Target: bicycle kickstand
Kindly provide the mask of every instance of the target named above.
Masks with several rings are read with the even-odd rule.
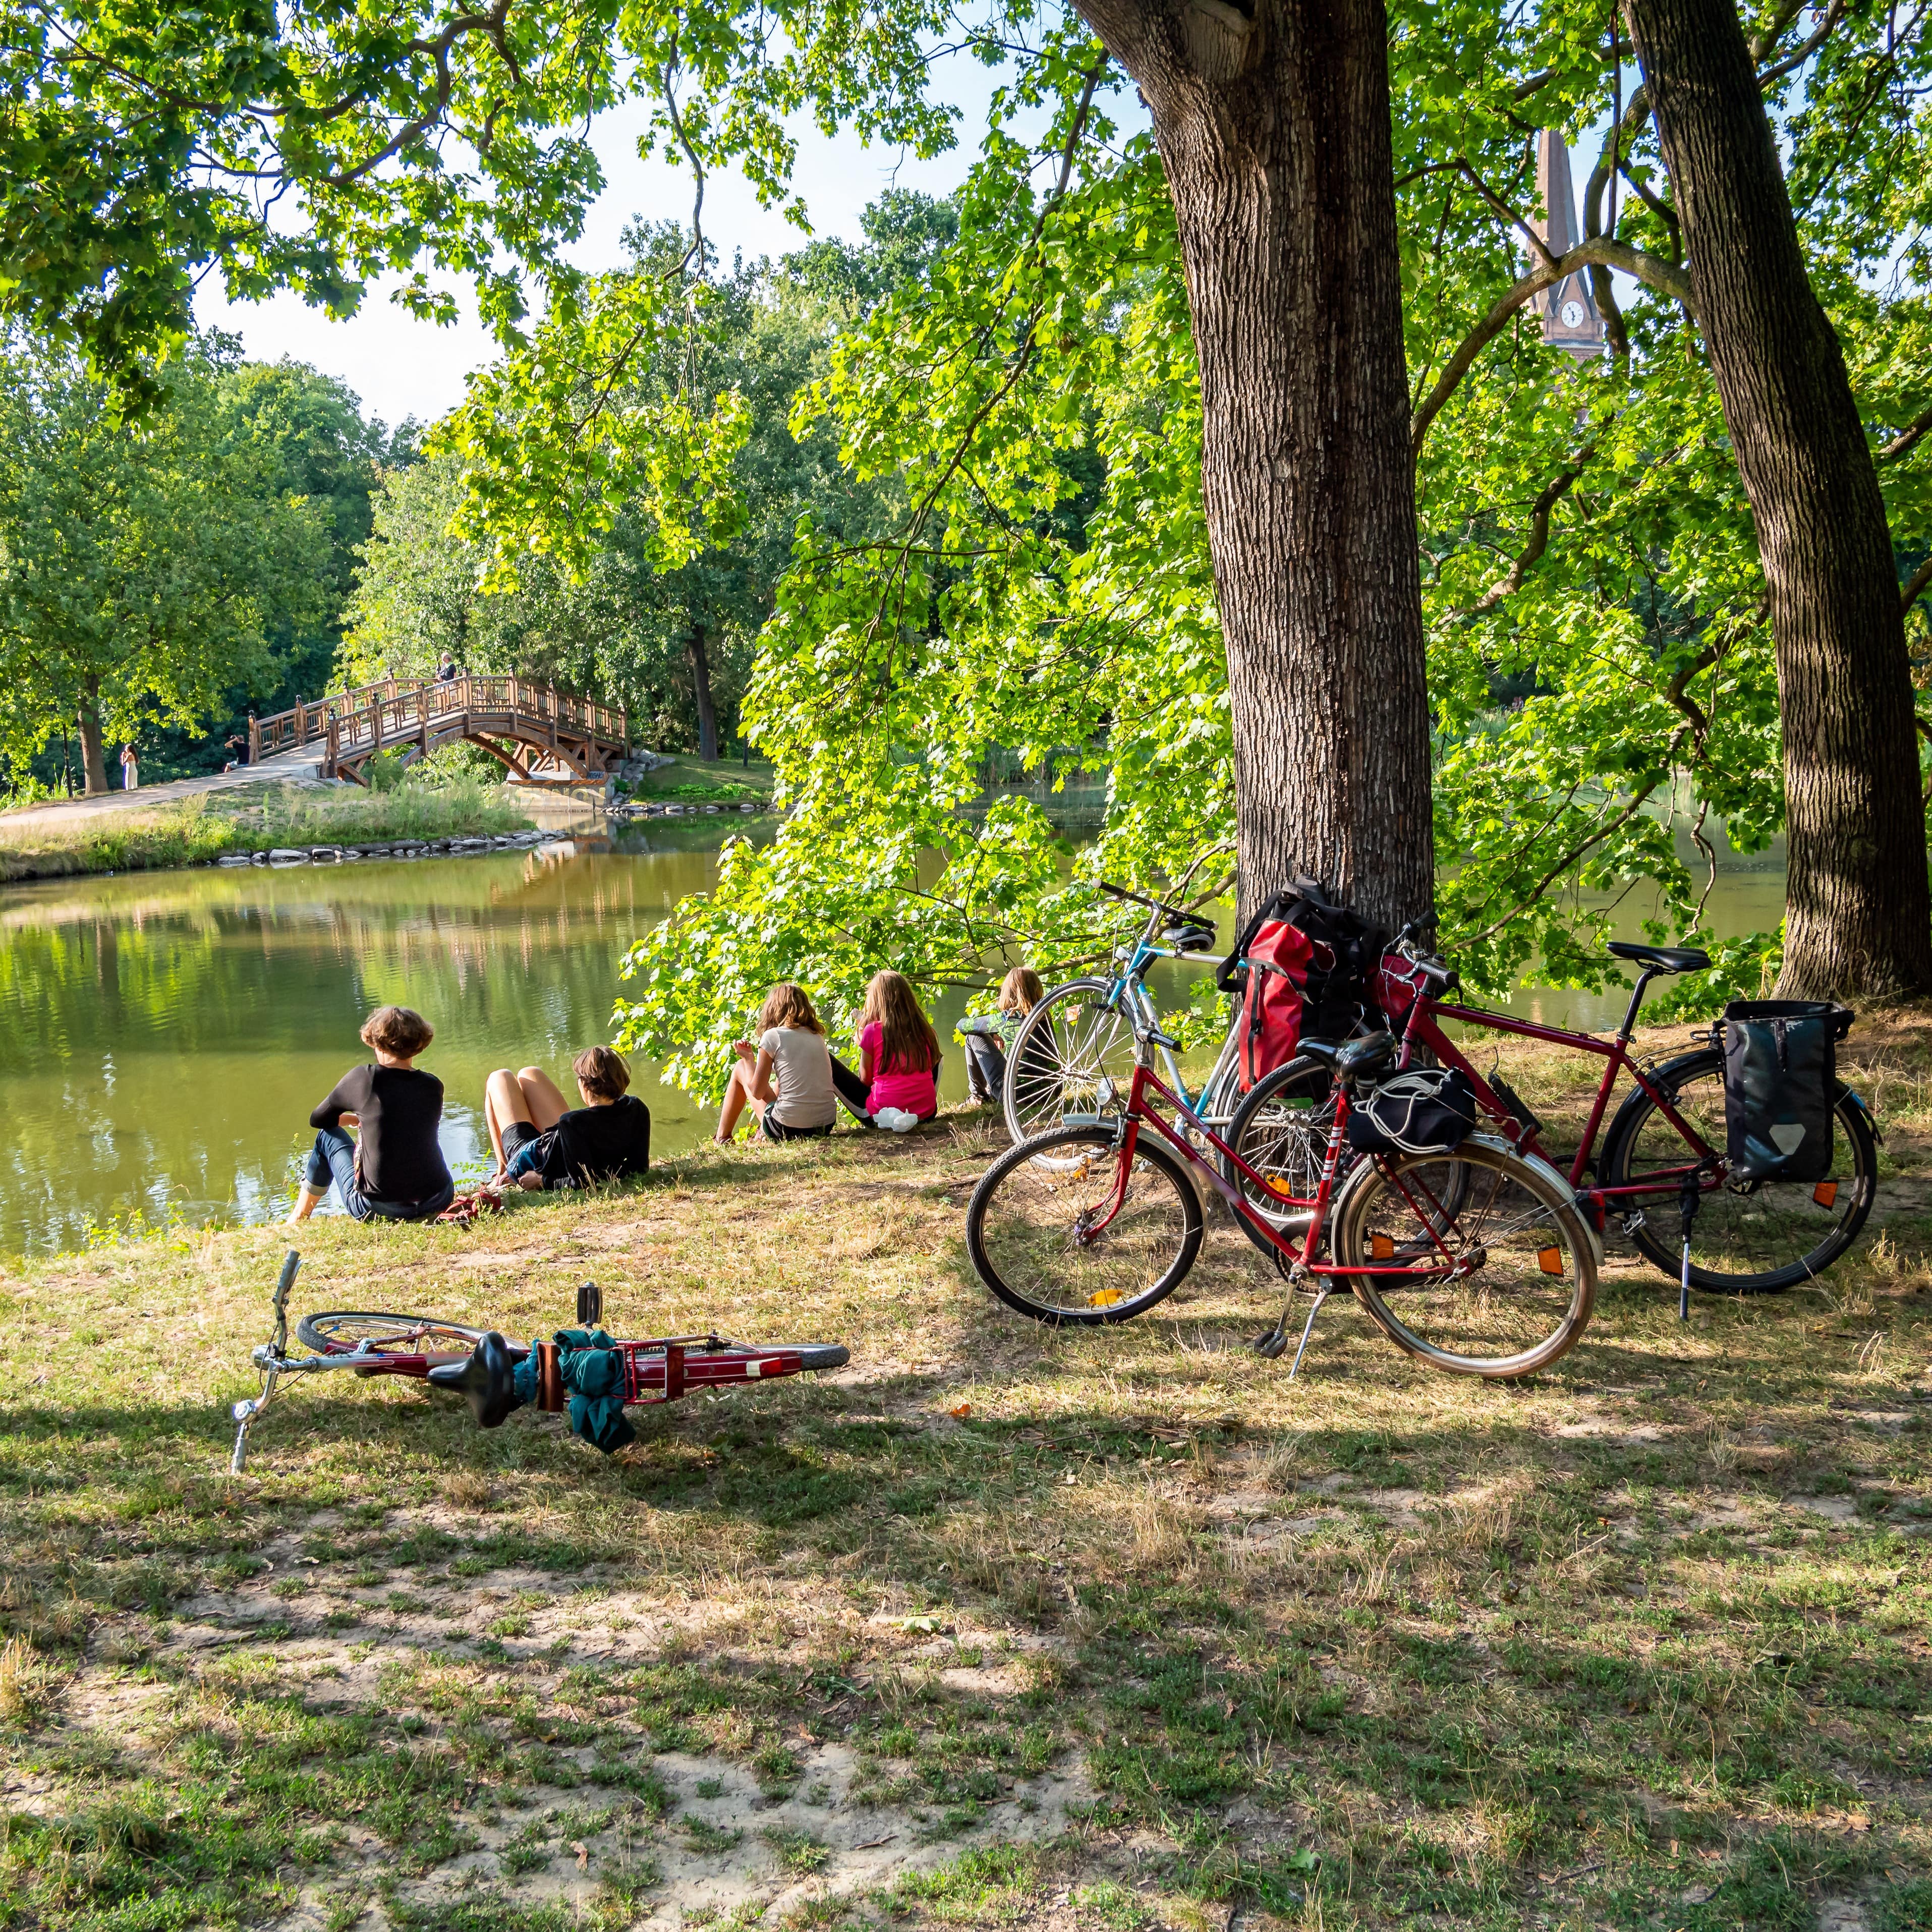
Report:
[[[1292,1300],[1286,1304],[1274,1328],[1255,1339],[1252,1346],[1264,1359],[1275,1360],[1286,1351],[1288,1337],[1286,1325]],[[1304,1326],[1288,1378],[1292,1382],[1299,1370],[1310,1340],[1315,1321],[1330,1292],[1326,1284],[1317,1289]]]
[[[1682,1256],[1680,1281],[1679,1318],[1681,1322],[1688,1322],[1692,1228],[1700,1204],[1697,1174],[1687,1178],[1680,1194],[1680,1211],[1682,1223]]]

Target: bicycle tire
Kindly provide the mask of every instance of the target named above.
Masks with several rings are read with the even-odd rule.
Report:
[[[1002,1084],[1001,1104],[1009,1133],[1015,1142],[1039,1137],[1058,1128],[1069,1108],[1098,1114],[1098,1081],[1112,1078],[1124,1103],[1132,1076],[1136,1052],[1132,1030],[1125,1015],[1110,1003],[1114,982],[1084,977],[1051,988],[1029,1011],[1014,1036]],[[1084,1000],[1095,1010],[1090,1018],[1068,1019],[1069,1008]]]
[[[1328,1068],[1313,1056],[1301,1055],[1268,1073],[1242,1099],[1222,1136],[1231,1151],[1266,1177],[1282,1174],[1300,1198],[1312,1198],[1324,1163],[1333,1107],[1333,1080]],[[1254,1186],[1232,1161],[1223,1157],[1220,1162],[1224,1178],[1264,1218],[1279,1228],[1295,1218],[1306,1219],[1305,1209],[1278,1215],[1258,1198]],[[1259,1251],[1273,1258],[1279,1252],[1244,1216],[1234,1216],[1243,1232]],[[1294,1124],[1289,1138],[1290,1123],[1277,1117],[1287,1107],[1306,1114],[1306,1124]],[[1342,1153],[1345,1163],[1354,1158],[1346,1148]]]
[[[782,1343],[771,1345],[771,1352],[795,1352],[800,1358],[800,1372],[817,1372],[833,1370],[846,1366],[850,1361],[849,1349],[843,1344]]]
[[[1129,1204],[1091,1245],[1070,1240],[1081,1216],[1112,1196],[1120,1150],[1112,1129],[1075,1126],[1019,1142],[1002,1154],[981,1178],[968,1208],[966,1233],[969,1254],[982,1280],[997,1298],[1016,1312],[1052,1325],[1101,1326],[1128,1321],[1166,1298],[1192,1269],[1202,1244],[1203,1222],[1199,1197],[1178,1160],[1143,1133],[1133,1155],[1148,1190],[1132,1215]],[[1035,1265],[1024,1274],[1054,1272],[1067,1280],[1064,1300],[1048,1300],[1028,1286],[1022,1266],[1030,1248]],[[1151,1270],[1157,1257],[1171,1248],[1172,1256],[1138,1290],[1122,1285]],[[1147,1251],[1145,1259],[1136,1256],[1136,1242]]]
[[[1862,1233],[1876,1198],[1876,1144],[1864,1108],[1850,1088],[1839,1082],[1834,1095],[1834,1179],[1823,1183],[1762,1183],[1746,1193],[1722,1187],[1703,1192],[1693,1226],[1690,1286],[1700,1290],[1736,1294],[1775,1293],[1805,1284],[1838,1260]],[[1611,1188],[1640,1184],[1644,1168],[1646,1129],[1653,1130],[1649,1145],[1671,1154],[1669,1164],[1682,1164],[1690,1154],[1688,1144],[1640,1088],[1628,1097],[1612,1124],[1604,1154],[1604,1186]],[[1652,1077],[1714,1148],[1724,1147],[1724,1054],[1713,1047],[1682,1056],[1654,1070]],[[1683,1254],[1673,1200],[1659,1198],[1660,1228],[1642,1223],[1630,1235],[1638,1250],[1672,1281],[1680,1278]],[[1780,1264],[1738,1268],[1712,1265],[1715,1253],[1754,1249],[1759,1261],[1770,1261],[1762,1244],[1772,1235],[1768,1223],[1780,1218],[1795,1231],[1816,1227],[1820,1238]],[[1821,1207],[1818,1198],[1828,1186],[1833,1190]]]
[[[1594,1248],[1567,1182],[1543,1160],[1521,1156],[1501,1140],[1472,1135],[1451,1154],[1381,1156],[1362,1162],[1345,1185],[1334,1208],[1331,1250],[1343,1267],[1373,1267],[1400,1255],[1406,1229],[1433,1224],[1429,1235],[1407,1234],[1417,1258],[1442,1251],[1471,1262],[1472,1272],[1346,1276],[1359,1302],[1385,1336],[1406,1352],[1442,1370],[1491,1379],[1516,1379],[1549,1366],[1574,1346],[1591,1318],[1597,1279]],[[1425,1170],[1441,1180],[1451,1168],[1464,1168],[1456,1211],[1445,1218],[1408,1200],[1404,1184]]]
[[[337,1354],[352,1352],[365,1341],[371,1354],[403,1356],[447,1355],[454,1359],[470,1352],[488,1331],[434,1317],[387,1312],[332,1311],[305,1315],[298,1323],[297,1334],[302,1343],[318,1354]],[[424,1340],[448,1342],[448,1348],[425,1349],[419,1345]],[[386,1344],[416,1343],[408,1347]]]

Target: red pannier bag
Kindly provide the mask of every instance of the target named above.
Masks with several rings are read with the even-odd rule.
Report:
[[[1240,1081],[1244,1090],[1295,1057],[1302,1038],[1346,1039],[1375,1013],[1368,976],[1387,944],[1387,935],[1348,909],[1333,904],[1316,881],[1299,878],[1262,904],[1245,926],[1216,980],[1223,990],[1241,992],[1238,1046]]]

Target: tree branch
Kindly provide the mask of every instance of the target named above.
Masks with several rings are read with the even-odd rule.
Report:
[[[1533,502],[1531,514],[1531,537],[1507,574],[1480,598],[1467,614],[1472,616],[1486,614],[1520,588],[1526,574],[1545,552],[1548,543],[1551,513],[1556,502],[1568,494],[1595,452],[1594,442],[1586,446],[1571,459],[1570,465],[1546,484]]]
[[[1901,592],[1901,607],[1907,611],[1932,582],[1932,557],[1928,557],[1904,586]]]
[[[1874,453],[1874,461],[1882,462],[1893,460],[1908,453],[1932,428],[1932,408],[1928,408],[1917,417],[1894,438]]]
[[[1598,263],[1618,269],[1676,300],[1694,316],[1695,306],[1689,278],[1683,269],[1608,237],[1589,238],[1562,256],[1532,270],[1504,293],[1460,345],[1415,415],[1412,435],[1412,456],[1418,457],[1430,424],[1453,393],[1480,352],[1505,327],[1515,312],[1534,295],[1585,267]]]

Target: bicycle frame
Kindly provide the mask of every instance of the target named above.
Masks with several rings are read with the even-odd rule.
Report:
[[[1104,1215],[1082,1229],[1083,1240],[1105,1229],[1124,1206],[1127,1178],[1142,1124],[1150,1125],[1186,1162],[1203,1173],[1233,1213],[1262,1234],[1286,1262],[1326,1281],[1358,1276],[1443,1277],[1444,1267],[1343,1265],[1333,1259],[1313,1260],[1332,1200],[1347,1120],[1352,1110],[1346,1088],[1340,1086],[1321,1178],[1311,1198],[1288,1196],[1236,1154],[1196,1111],[1161,1082],[1142,1059],[1138,1060],[1122,1121],[1121,1149],[1112,1199]],[[1216,1151],[1268,1195],[1286,1205],[1311,1210],[1299,1246],[1252,1208],[1240,1190],[1223,1177],[1188,1139],[1154,1112],[1148,1099],[1150,1088],[1198,1130]],[[1396,1174],[1394,1182],[1429,1234],[1450,1276],[1469,1270],[1468,1264],[1452,1256],[1408,1184],[1411,1178]],[[1419,1180],[1416,1184],[1438,1215],[1444,1214],[1441,1203]]]
[[[1158,1016],[1142,977],[1148,964],[1158,958],[1185,959],[1204,966],[1220,964],[1216,956],[1182,952],[1154,945],[1149,936],[1143,935],[1119,970],[1108,994],[1108,1004],[1121,1010],[1137,1038],[1157,1024]],[[1205,1112],[1226,1084],[1234,1066],[1238,1048],[1236,1030],[1232,1025],[1214,1065],[1196,1096],[1190,1092],[1173,1051],[1164,1047],[1159,1048],[1170,1082],[1192,1118],[1196,1112]],[[1232,1120],[1232,1108],[1226,1114],[1216,1114],[1213,1118]]]
[[[1570,1185],[1598,1216],[1624,1198],[1681,1195],[1687,1184],[1694,1178],[1701,1192],[1722,1186],[1728,1168],[1723,1150],[1712,1148],[1676,1108],[1673,1098],[1630,1054],[1628,1046],[1642,999],[1654,972],[1640,974],[1621,1028],[1610,1040],[1546,1026],[1482,1009],[1442,1003],[1430,992],[1425,973],[1413,962],[1406,973],[1390,966],[1385,956],[1381,971],[1384,989],[1399,986],[1411,998],[1401,1036],[1399,1066],[1412,1066],[1418,1048],[1425,1049],[1469,1079],[1480,1107],[1513,1146],[1549,1160],[1534,1129],[1520,1120],[1443,1030],[1439,1022],[1446,1019],[1598,1055],[1605,1060],[1604,1071],[1567,1178]],[[1686,1166],[1658,1170],[1641,1184],[1616,1189],[1582,1184],[1618,1074],[1626,1071],[1680,1135],[1695,1158]]]

